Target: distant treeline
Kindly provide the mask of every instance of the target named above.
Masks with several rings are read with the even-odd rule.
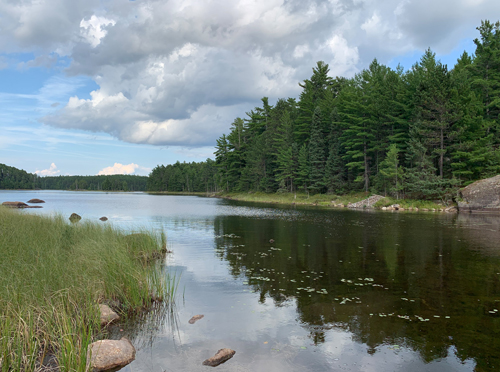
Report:
[[[146,191],[148,177],[144,176],[129,175],[69,176],[52,176],[42,177],[4,164],[0,164],[0,189],[37,189],[60,190],[92,190],[115,191]]]
[[[155,167],[149,175],[147,191],[193,192],[215,192],[219,191],[221,182],[220,175],[214,161],[208,158],[205,162],[182,163],[178,162],[166,166],[162,165]]]
[[[477,51],[471,56],[464,52],[452,69],[441,63],[430,49],[421,58],[408,72],[399,67],[394,70],[374,60],[369,67],[349,79],[329,76],[329,66],[323,62],[318,62],[311,77],[299,84],[302,88],[299,99],[281,99],[273,106],[263,97],[262,104],[246,114],[246,118],[235,118],[229,135],[224,135],[217,140],[216,163],[219,173],[217,180],[219,187],[229,191],[247,191],[251,190],[292,192],[299,190],[310,192],[342,194],[358,190],[371,191],[418,198],[442,198],[453,193],[457,187],[500,172],[500,24],[483,21],[478,29],[481,36],[474,41]]]

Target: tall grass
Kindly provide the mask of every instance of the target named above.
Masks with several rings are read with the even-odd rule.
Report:
[[[170,300],[175,288],[175,278],[165,278],[154,258],[161,258],[167,238],[143,231],[138,234],[128,235],[105,224],[83,223],[71,224],[61,217],[49,218],[25,214],[0,207],[0,371],[33,371],[41,368],[44,358],[55,355],[60,371],[85,371],[89,367],[86,359],[88,346],[101,332],[99,318],[98,302],[111,301],[120,304],[122,315],[126,315],[151,305],[151,299]]]

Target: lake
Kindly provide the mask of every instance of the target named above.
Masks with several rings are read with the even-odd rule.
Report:
[[[205,371],[210,368],[200,364],[225,346],[236,350],[235,356],[216,370],[221,371],[492,371],[500,368],[500,216],[417,212],[358,211],[254,204],[213,198],[122,193],[45,191],[0,191],[0,201],[26,201],[34,197],[46,200],[43,209],[26,209],[19,213],[60,214],[68,216],[75,211],[85,220],[109,224],[132,231],[143,227],[167,232],[168,246],[174,252],[166,256],[165,271],[180,278],[175,309],[170,316],[139,320],[112,330],[112,337],[129,336],[137,349],[136,360],[121,371]],[[196,314],[204,314],[204,318],[192,325],[187,321]],[[109,222],[97,221],[100,216],[108,216]]]

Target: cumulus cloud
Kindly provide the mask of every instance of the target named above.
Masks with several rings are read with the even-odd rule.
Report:
[[[75,76],[88,75],[100,86],[88,98],[74,96],[41,120],[48,125],[108,133],[124,141],[157,145],[194,146],[213,145],[214,139],[227,129],[235,116],[242,116],[267,95],[272,100],[284,97],[296,97],[300,90],[297,83],[311,76],[311,68],[321,59],[330,65],[332,75],[351,76],[368,65],[374,57],[384,64],[399,54],[432,47],[436,52],[448,52],[464,37],[473,38],[477,36],[475,29],[482,19],[500,19],[500,3],[496,0],[442,0],[389,0],[382,2],[374,0],[216,0],[209,2],[190,0],[152,0],[148,2],[109,0],[103,5],[99,0],[49,1],[26,0],[21,2],[0,2],[0,14],[4,14],[0,39],[0,51],[36,51],[40,55],[66,55],[72,60],[67,73]],[[48,58],[36,57],[32,64],[48,63]]]
[[[104,168],[98,172],[98,175],[107,175],[124,174],[128,175],[138,173],[144,174],[148,174],[151,170],[151,169],[143,167],[133,163],[125,165],[118,163],[113,163],[115,165]]]
[[[36,170],[34,173],[40,176],[54,176],[60,173],[60,170],[58,170],[56,165],[54,164],[56,163],[51,163],[50,167],[48,169],[42,170]]]

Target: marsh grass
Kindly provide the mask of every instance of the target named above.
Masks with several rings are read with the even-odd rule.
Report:
[[[82,223],[71,224],[61,217],[50,218],[26,214],[0,207],[0,371],[32,371],[40,369],[44,359],[55,355],[60,371],[87,371],[87,349],[89,344],[101,334],[98,306],[99,302],[112,300],[121,305],[121,315],[125,317],[150,306],[153,298],[158,301],[172,301],[178,282],[175,277],[165,277],[162,266],[155,258],[161,258],[167,238],[163,235],[157,236],[147,231],[142,231],[132,236],[104,224]]]
[[[293,193],[274,193],[253,192],[249,193],[226,193],[220,194],[220,196],[238,200],[254,202],[286,204],[311,205],[324,206],[329,206],[341,204],[347,205],[349,203],[353,203],[367,198],[370,194],[362,192],[349,194],[341,196],[329,194],[309,194],[301,192]]]

